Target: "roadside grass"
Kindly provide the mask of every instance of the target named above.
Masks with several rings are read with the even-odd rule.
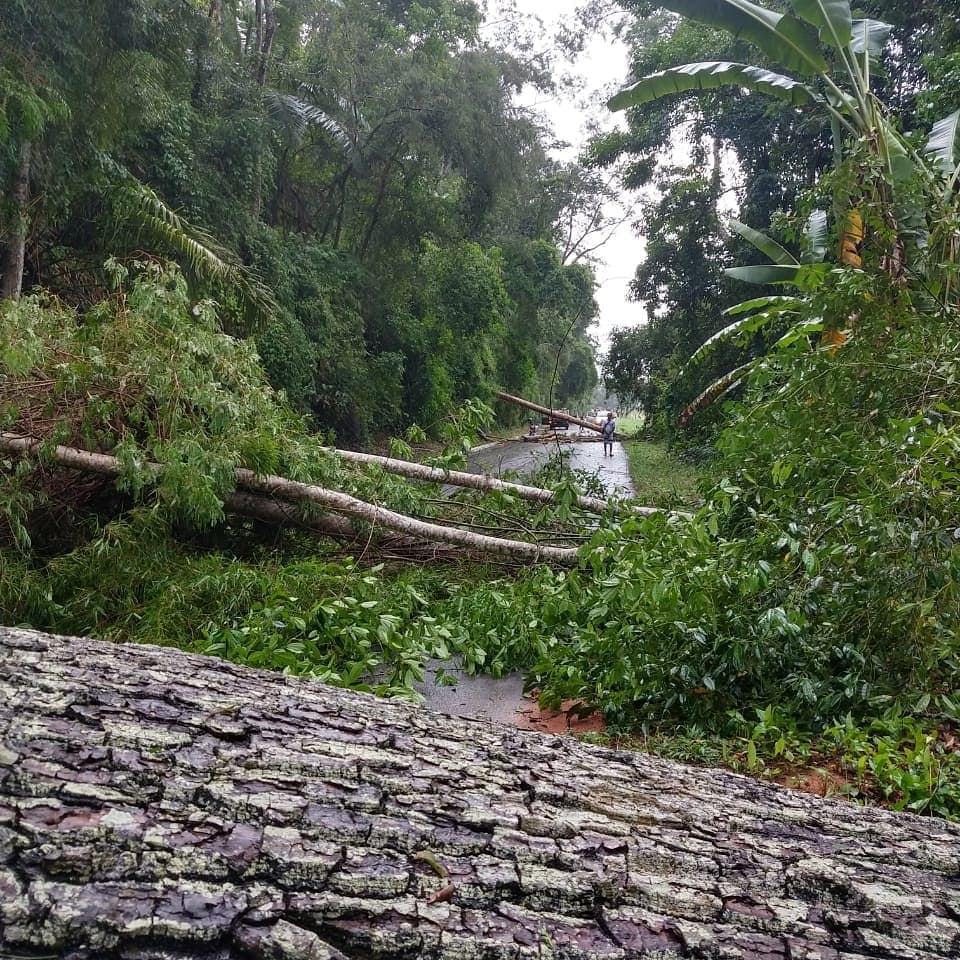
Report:
[[[617,433],[625,437],[631,437],[637,434],[644,427],[645,419],[642,414],[626,414],[617,418]]]
[[[651,441],[631,440],[623,443],[628,459],[629,472],[640,501],[659,506],[695,506],[700,500],[698,485],[702,472],[693,465],[679,460],[669,453],[665,444]]]

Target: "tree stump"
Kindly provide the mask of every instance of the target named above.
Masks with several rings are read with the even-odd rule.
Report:
[[[0,955],[78,958],[452,958],[823,958],[960,957],[960,828],[953,824],[819,799],[732,775],[468,720],[159,647],[113,644],[0,628]]]

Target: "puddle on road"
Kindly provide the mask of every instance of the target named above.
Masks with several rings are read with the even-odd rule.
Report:
[[[601,713],[583,709],[581,701],[565,701],[557,711],[541,709],[535,699],[523,695],[524,676],[518,672],[502,678],[470,675],[450,664],[437,662],[428,666],[423,682],[414,687],[424,697],[427,708],[455,716],[487,720],[509,726],[551,734],[572,734],[602,731],[605,725]],[[446,676],[457,678],[456,685],[436,684],[435,679],[440,668]]]

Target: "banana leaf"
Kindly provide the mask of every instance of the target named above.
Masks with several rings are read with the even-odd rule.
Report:
[[[750,227],[735,219],[729,219],[728,224],[729,228],[767,256],[774,264],[785,265],[796,265],[798,262],[794,256],[777,242],[766,235]]]
[[[798,16],[819,29],[820,37],[823,42],[839,49],[845,47],[850,43],[852,35],[852,19],[850,3],[845,0],[791,0],[791,4]]]
[[[936,122],[932,128],[929,139],[925,148],[925,153],[932,155],[936,166],[946,172],[952,171],[957,164],[960,151],[960,109]]]
[[[726,30],[735,37],[743,39],[755,45],[783,68],[807,75],[819,74],[827,70],[827,63],[819,49],[817,35],[805,22],[793,16],[776,12],[746,0],[660,0],[662,6],[686,17]]]
[[[798,307],[804,302],[801,298],[790,296],[765,296],[744,301],[728,308],[723,311],[723,316],[733,316],[773,306]]]
[[[753,66],[725,61],[707,61],[687,64],[651,74],[616,94],[608,103],[610,109],[616,111],[639,105],[670,94],[699,90],[707,90],[732,85],[768,94],[795,106],[800,106],[816,102],[819,98],[815,92],[805,85],[785,76]]]
[[[872,19],[858,19],[853,21],[850,47],[853,52],[862,55],[865,51],[872,55],[880,55],[893,28],[891,24]]]
[[[822,262],[826,254],[827,248],[828,223],[826,211],[817,208],[810,213],[804,228],[804,237],[805,255],[803,259],[806,263]]]
[[[724,273],[731,278],[754,284],[795,283],[799,272],[801,268],[799,264],[772,264],[737,267],[724,269]]]

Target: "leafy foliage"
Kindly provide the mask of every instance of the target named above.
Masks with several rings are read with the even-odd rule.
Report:
[[[587,394],[597,378],[586,328],[592,318],[592,272],[584,259],[599,239],[573,229],[600,209],[611,193],[601,179],[546,157],[547,134],[533,114],[514,105],[511,93],[527,83],[548,87],[552,79],[478,36],[479,11],[475,4],[432,0],[416,5],[323,0],[213,3],[97,0],[71,18],[52,0],[15,5],[0,25],[5,54],[0,70],[0,181],[9,193],[24,143],[32,148],[29,204],[0,206],[0,246],[26,235],[26,289],[38,285],[83,308],[101,300],[111,285],[102,263],[151,255],[174,258],[188,278],[192,297],[214,301],[224,330],[255,335],[271,381],[319,428],[357,446],[420,421],[433,432],[457,401],[521,385],[542,402],[562,380],[563,401]],[[570,293],[533,306],[512,299],[506,250],[539,245],[550,251]],[[448,281],[477,284],[454,300]]]

